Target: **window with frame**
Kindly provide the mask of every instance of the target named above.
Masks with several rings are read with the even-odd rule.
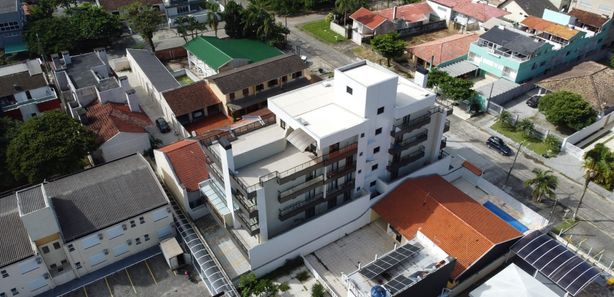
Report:
[[[375,131],[375,135],[378,135],[382,133],[382,128],[380,127],[381,128],[377,128]]]
[[[55,264],[51,264],[50,267],[53,271],[54,270],[57,269],[57,265],[54,263]]]
[[[378,164],[374,164],[371,169],[373,170],[371,171],[374,171],[378,169]]]
[[[14,296],[19,294],[19,292],[16,288],[12,288],[11,291],[12,295]]]
[[[44,254],[46,254],[50,252],[50,250],[48,246],[43,246],[41,249]]]
[[[61,248],[60,243],[58,242],[54,242],[53,245],[54,249],[56,249],[56,250]]]
[[[145,222],[145,220],[143,216],[139,217],[139,222],[140,224],[144,224]]]
[[[302,71],[297,71],[299,72],[296,72],[292,74],[292,78],[294,79],[302,77]]]
[[[380,149],[379,145],[377,148],[376,146],[373,150],[373,154],[377,154],[380,150]]]
[[[136,245],[142,244],[141,243],[141,239],[140,238],[136,238],[135,241]]]
[[[351,87],[347,86],[346,87],[346,93],[350,94],[351,96],[353,93],[353,89]]]
[[[1,270],[0,273],[3,279],[4,278],[5,278],[9,276],[8,272],[5,270]]]
[[[4,32],[5,31],[12,31],[20,29],[19,23],[17,22],[8,22],[6,23],[0,23],[0,31]]]
[[[268,81],[267,85],[269,86],[267,87],[272,87],[278,85],[278,81],[277,79],[273,79],[273,80]]]
[[[242,90],[242,93],[244,97],[249,95],[249,90],[250,89],[246,88]]]
[[[262,91],[264,88],[264,84],[260,84],[256,86],[256,91]]]
[[[370,184],[370,187],[372,187],[376,185],[376,181],[372,181]]]
[[[379,109],[378,107],[377,114],[381,114],[384,113],[385,108],[384,107],[380,107]]]
[[[185,13],[189,12],[189,6],[180,6],[178,7],[177,8],[177,12],[180,13]]]
[[[75,250],[74,245],[73,244],[69,244],[68,247],[69,252],[71,252]]]
[[[150,238],[149,234],[145,234],[144,236],[144,240],[147,241],[151,240],[150,239]]]
[[[134,220],[131,220],[130,223],[131,228],[137,227],[136,226],[136,224]]]
[[[76,262],[75,265],[75,266],[77,269],[81,269],[82,267],[80,262]]]
[[[280,126],[283,130],[284,129],[286,128],[286,124],[285,121],[284,121],[280,119]]]
[[[285,75],[281,77],[281,81],[285,83],[285,81],[286,83],[288,79],[286,75]]]
[[[229,100],[234,100],[235,98],[235,93],[233,92],[231,93],[229,93]]]

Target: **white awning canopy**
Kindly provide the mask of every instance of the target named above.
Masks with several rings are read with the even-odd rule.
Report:
[[[470,292],[469,296],[472,297],[558,297],[558,295],[545,285],[512,263],[510,265],[477,288]]]
[[[313,138],[300,128],[298,128],[290,133],[286,138],[288,142],[289,142],[299,150],[303,152],[312,144],[316,142]]]
[[[479,67],[469,62],[469,61],[464,60],[444,67],[441,67],[440,70],[445,72],[449,74],[449,76],[454,77],[458,77],[471,72],[475,71],[479,69]]]

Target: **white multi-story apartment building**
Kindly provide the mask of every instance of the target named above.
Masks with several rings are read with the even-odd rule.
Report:
[[[134,155],[78,173],[67,176],[18,191],[14,194],[0,199],[0,286],[0,296],[35,296],[111,264],[154,248],[163,239],[174,235],[173,220],[167,197],[147,161],[140,155]]]
[[[365,224],[365,214],[371,206],[371,198],[378,195],[378,183],[388,184],[438,159],[445,143],[441,136],[450,127],[446,118],[450,111],[436,106],[436,95],[425,88],[426,76],[418,72],[416,83],[399,76],[381,66],[362,61],[335,70],[334,79],[321,82],[268,99],[268,107],[274,114],[258,121],[202,140],[207,158],[210,179],[199,185],[217,217],[229,228],[249,259],[251,269],[257,273],[264,273],[282,264],[287,259],[309,252]]]

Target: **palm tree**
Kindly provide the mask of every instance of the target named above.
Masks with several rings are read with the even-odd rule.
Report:
[[[336,10],[340,13],[343,13],[343,23],[344,27],[346,25],[347,15],[348,11],[351,11],[353,7],[353,2],[355,2],[355,0],[336,0],[335,2],[335,6]]]
[[[220,19],[219,9],[219,4],[215,3],[211,3],[207,2],[206,6],[207,12],[207,25],[214,30],[216,38],[218,35],[217,30],[218,32],[218,27]]]
[[[611,189],[614,185],[614,154],[603,143],[599,143],[591,150],[585,154],[583,166],[585,170],[585,182],[583,191],[573,216],[576,219],[580,207],[582,203],[587,190],[588,186],[591,181],[594,181],[602,185],[608,189]]]
[[[556,195],[555,191],[558,184],[558,180],[556,176],[549,170],[544,171],[539,169],[535,169],[533,170],[535,177],[531,179],[525,181],[525,186],[533,188],[531,193],[533,198],[536,202],[541,202],[542,198],[554,199]]]

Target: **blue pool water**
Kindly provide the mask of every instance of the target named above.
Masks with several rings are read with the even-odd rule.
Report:
[[[484,205],[484,206],[496,215],[505,221],[516,229],[522,233],[523,233],[529,229],[510,215],[504,211],[494,204],[489,201],[487,201]]]

